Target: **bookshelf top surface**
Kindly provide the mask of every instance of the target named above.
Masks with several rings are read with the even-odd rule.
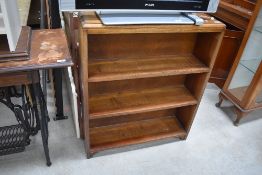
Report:
[[[122,25],[106,26],[102,24],[99,18],[95,13],[96,12],[84,12],[80,14],[81,25],[83,29],[88,30],[89,35],[90,34],[106,34],[127,33],[179,33],[200,32],[221,32],[225,29],[225,25],[219,21],[205,14],[198,14],[201,15],[199,16],[204,18],[204,24],[200,26],[192,25],[167,25],[163,24],[159,25]]]

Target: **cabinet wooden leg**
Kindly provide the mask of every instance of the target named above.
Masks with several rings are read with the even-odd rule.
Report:
[[[219,101],[220,102],[216,103],[216,107],[221,107],[221,105],[224,99],[223,95],[220,93],[219,94]]]
[[[236,120],[234,121],[234,125],[237,126],[239,125],[240,120],[248,114],[249,113],[246,113],[242,111],[236,107],[234,109],[236,116]]]

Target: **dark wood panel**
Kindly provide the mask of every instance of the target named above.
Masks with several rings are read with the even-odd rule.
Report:
[[[251,11],[254,11],[255,7],[255,2],[253,2],[249,0],[233,0],[233,4],[240,6]]]
[[[20,33],[16,48],[14,52],[10,52],[6,35],[1,35],[0,40],[0,62],[6,61],[19,60],[26,60],[30,59],[31,38],[31,28],[26,26],[23,26]]]
[[[8,73],[0,74],[0,85],[1,87],[10,86],[14,86],[24,84],[31,84],[33,81],[34,79],[34,82],[38,82],[39,80],[39,79],[36,72],[17,72],[13,73]]]
[[[113,81],[97,82],[93,83],[89,83],[89,96],[91,97],[95,97],[99,95],[115,93],[120,92],[127,92],[131,91],[135,92],[139,92],[146,89],[148,90],[153,89],[164,87],[175,86],[184,84],[184,81],[186,76],[185,75],[181,75],[179,76],[175,76],[155,77],[151,78],[133,79],[129,80],[129,79],[125,80]]]
[[[244,18],[250,19],[252,15],[252,11],[249,9],[247,9],[251,7],[247,5],[248,4],[240,1],[233,0],[235,1],[229,0],[230,1],[226,0],[221,0],[219,6],[220,7],[226,10],[235,14],[236,15],[238,15]]]
[[[174,115],[176,115],[178,119],[184,127],[185,131],[186,129],[187,134],[190,130],[195,116],[198,108],[198,105],[194,105],[192,106],[188,106],[179,108],[176,110],[176,114]]]
[[[225,33],[200,33],[202,34],[198,34],[194,50],[194,52],[193,52],[196,57],[197,58],[203,63],[212,69],[215,60],[219,49],[222,41],[221,39],[221,35],[223,38],[224,34]]]
[[[93,153],[106,149],[135,144],[167,138],[176,137],[185,137],[186,133],[179,123],[177,119],[173,116],[169,116],[161,118],[132,122],[115,125],[111,125],[103,127],[93,128],[90,129],[91,151]]]
[[[164,117],[169,116],[173,116],[175,113],[176,109],[166,109],[168,110],[157,111],[142,113],[126,115],[116,116],[104,118],[92,119],[90,121],[90,127],[92,128],[118,124],[129,122],[145,120],[151,119]]]
[[[234,25],[236,27],[240,28],[240,29],[245,31],[248,25],[250,17],[251,17],[252,13],[252,12],[246,17],[242,15],[240,15],[234,11],[230,10],[230,6],[229,8],[224,8],[224,6],[219,5],[217,12],[214,15],[214,16],[220,18],[218,19],[222,19],[228,23]]]
[[[89,60],[96,59],[107,59],[122,58],[120,59],[129,58],[143,58],[141,57],[150,58],[151,56],[172,55],[176,55],[192,53],[193,48],[195,43],[196,33],[189,33],[185,34],[181,33],[161,34],[156,33],[152,34],[117,34],[111,35],[113,34],[101,35],[89,35],[88,39],[90,44],[88,48],[89,50]]]
[[[231,68],[234,62],[240,46],[244,33],[243,31],[238,30],[233,30],[227,29],[224,36],[215,64],[213,68],[211,76],[209,82],[214,83],[222,89]]]

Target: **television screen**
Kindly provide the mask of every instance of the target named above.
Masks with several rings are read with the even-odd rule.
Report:
[[[192,11],[190,10],[197,11],[206,11],[210,0],[76,0],[76,8],[79,9],[85,8],[90,9],[149,9],[168,10],[181,10]]]
[[[60,6],[61,10],[83,10],[87,9],[106,10],[168,10],[180,12],[215,12],[217,9],[217,5],[218,7],[219,0],[60,0]]]

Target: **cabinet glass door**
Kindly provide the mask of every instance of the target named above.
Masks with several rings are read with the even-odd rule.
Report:
[[[229,86],[229,92],[233,95],[239,100],[241,101],[256,72],[258,68],[261,63],[262,57],[262,8],[261,8],[252,31],[245,48],[243,53],[239,64],[237,68]],[[258,99],[256,100],[262,102],[262,98]]]
[[[256,100],[256,103],[262,103],[262,92],[260,92],[260,93]]]

